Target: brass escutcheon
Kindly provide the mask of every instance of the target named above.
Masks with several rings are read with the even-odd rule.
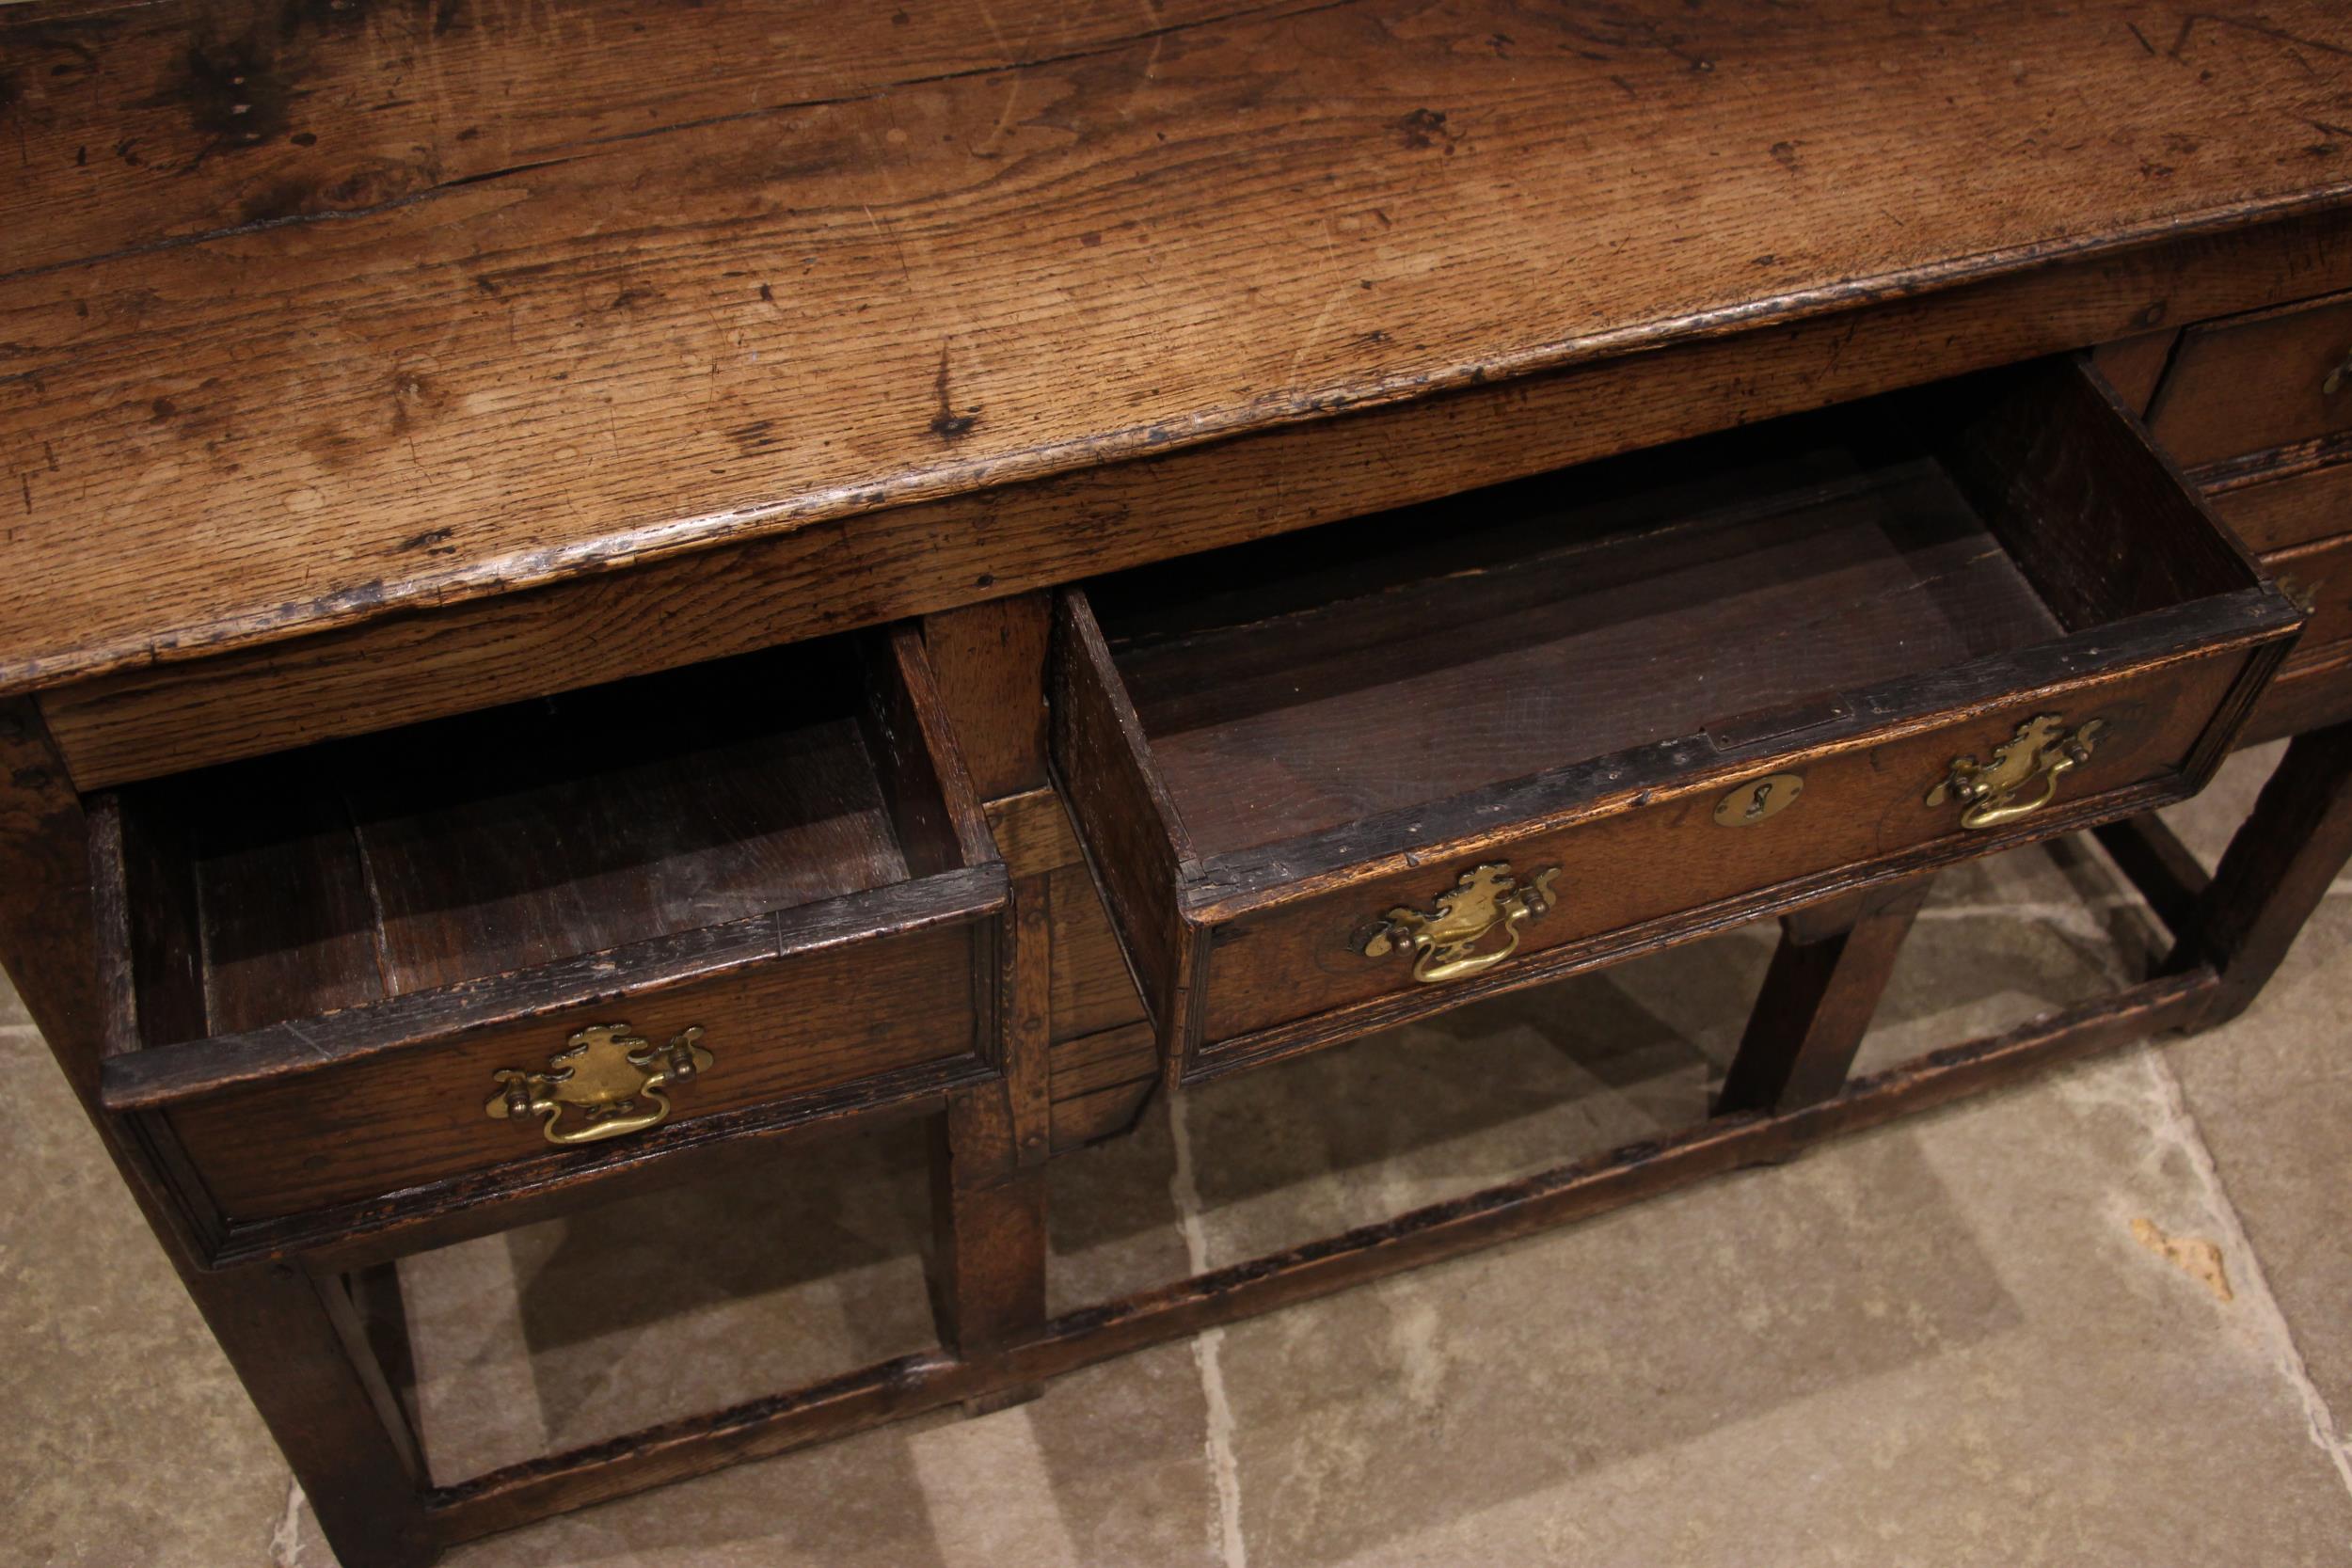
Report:
[[[2095,718],[2070,731],[2059,715],[2043,714],[2021,723],[2009,741],[1994,749],[1990,764],[1980,763],[1974,754],[1953,759],[1946,776],[1926,796],[1926,805],[1936,808],[1949,799],[1965,802],[1961,826],[1973,830],[1994,828],[2021,818],[2051,803],[2063,775],[2088,760],[2106,724]],[[2021,798],[2037,778],[2042,786],[2028,798]]]
[[[1724,796],[1712,812],[1713,820],[1718,826],[1733,827],[1753,825],[1769,819],[1794,803],[1804,787],[1801,774],[1782,772],[1743,783]]]
[[[1523,924],[1551,908],[1550,883],[1561,874],[1556,866],[1539,870],[1523,886],[1504,861],[1481,864],[1460,875],[1452,890],[1437,898],[1435,914],[1402,906],[1389,910],[1360,949],[1365,956],[1377,958],[1400,950],[1417,955],[1412,977],[1420,983],[1438,983],[1473,975],[1502,963],[1517,951]],[[1502,944],[1480,950],[1480,944],[1498,928],[1505,934]]]
[[[630,1033],[626,1022],[588,1026],[571,1035],[564,1048],[551,1056],[544,1072],[500,1069],[493,1076],[503,1087],[485,1107],[489,1117],[506,1119],[543,1117],[544,1135],[549,1143],[564,1146],[590,1144],[654,1128],[667,1119],[673,1105],[662,1090],[690,1083],[714,1064],[712,1054],[698,1044],[704,1030],[698,1025],[687,1027],[660,1048]],[[580,1112],[577,1124],[564,1124],[565,1107]]]

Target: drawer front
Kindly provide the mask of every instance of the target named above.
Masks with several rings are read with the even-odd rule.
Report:
[[[587,1145],[601,1149],[696,1137],[698,1122],[756,1108],[794,1107],[914,1079],[940,1085],[983,1075],[993,1053],[987,980],[993,973],[993,923],[985,919],[956,922],[743,966],[717,977],[640,989],[619,984],[610,997],[329,1069],[193,1101],[167,1112],[181,1145],[224,1214],[233,1221],[279,1216],[546,1157],[578,1158],[579,1148],[552,1145],[543,1115],[495,1117],[485,1108],[502,1092],[500,1072],[544,1073],[580,1032],[617,1024],[657,1049],[693,1029],[709,1060],[686,1082],[657,1090],[671,1105],[663,1123]],[[580,1107],[559,1103],[553,1132],[567,1137],[590,1127]]]
[[[2264,555],[2264,564],[2284,591],[2311,613],[2300,640],[2285,668],[2296,669],[2332,658],[2340,643],[2352,635],[2352,533]]]
[[[2352,464],[2341,464],[2224,490],[2209,498],[2212,510],[2248,547],[2265,556],[2352,531]]]
[[[1635,928],[1685,916],[1686,927],[1765,899],[1788,883],[1986,852],[2084,824],[2104,794],[2177,776],[2236,683],[2247,656],[2232,652],[2036,699],[1964,723],[1814,757],[1796,752],[1760,759],[1739,774],[1597,820],[1515,836],[1504,829],[1488,844],[1312,897],[1245,913],[1212,930],[1206,968],[1204,1026],[1196,1071],[1216,1071],[1219,1055],[1253,1056],[1265,1047],[1263,1032],[1384,1000],[1423,1004],[1461,982],[1418,982],[1412,955],[1398,948],[1372,958],[1364,950],[1384,911],[1398,906],[1429,912],[1463,871],[1504,860],[1522,882],[1554,866],[1549,911],[1521,924],[1514,956],[1469,979],[1471,986],[1529,976],[1579,945],[1613,945]],[[2057,713],[2071,726],[2097,718],[2104,724],[2090,760],[2063,776],[2049,805],[2006,828],[1978,832],[1961,829],[1957,802],[1930,807],[1925,799],[1959,755],[1989,756],[2024,721]],[[1764,780],[1792,773],[1803,781],[1792,804],[1738,827],[1718,825],[1717,807]]]
[[[2184,466],[2192,467],[2240,458],[2352,432],[2352,372],[2344,369],[2352,351],[2352,298],[2337,298],[2186,330],[2172,368],[2159,388],[2148,422],[2151,432]]]

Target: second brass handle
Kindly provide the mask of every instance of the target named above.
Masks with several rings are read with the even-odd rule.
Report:
[[[1518,950],[1523,924],[1551,908],[1551,885],[1560,874],[1557,867],[1540,869],[1522,884],[1506,862],[1492,862],[1460,874],[1453,887],[1436,899],[1433,911],[1404,906],[1391,908],[1357,943],[1364,956],[1378,958],[1398,951],[1414,954],[1413,978],[1418,983],[1436,984],[1472,976],[1502,963]],[[1500,946],[1487,944],[1498,930],[1503,935]]]
[[[1973,804],[1963,813],[1961,820],[1963,828],[1974,830],[1990,829],[2023,817],[2041,810],[2055,799],[2061,777],[2077,764],[2074,756],[2062,756],[2048,766],[2042,775],[2043,784],[2040,793],[2029,800],[2020,801],[2009,797],[1981,800]]]
[[[493,1077],[501,1087],[484,1108],[489,1117],[500,1119],[541,1119],[545,1141],[564,1148],[592,1144],[652,1129],[666,1121],[674,1108],[666,1090],[693,1081],[714,1065],[713,1054],[699,1044],[704,1032],[699,1025],[689,1026],[660,1047],[629,1032],[628,1023],[592,1025],[575,1032],[540,1072],[500,1069]]]
[[[2070,730],[2061,715],[2043,713],[2020,724],[2009,741],[1994,749],[1990,762],[1981,762],[1973,754],[1953,759],[1944,778],[1926,796],[1926,804],[1933,808],[1951,799],[1964,803],[1960,824],[1966,830],[1986,830],[2010,823],[2046,808],[2056,798],[2063,776],[2087,761],[2107,727],[2103,720],[2093,718]]]
[[[1519,944],[1520,926],[1529,916],[1529,911],[1522,906],[1512,910],[1505,917],[1502,927],[1506,933],[1505,942],[1499,948],[1440,959],[1441,949],[1434,945],[1423,948],[1416,961],[1413,974],[1416,982],[1438,983],[1470,976],[1494,967],[1513,956]]]

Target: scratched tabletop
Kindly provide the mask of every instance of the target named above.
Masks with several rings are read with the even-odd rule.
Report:
[[[0,11],[0,692],[272,640],[1356,408],[1983,277],[2198,225],[2217,229],[2346,199],[2352,117],[2352,18],[2300,0],[2223,16],[2147,5],[1534,4],[1527,0],[36,0]]]

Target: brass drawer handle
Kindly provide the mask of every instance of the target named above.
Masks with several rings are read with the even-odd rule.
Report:
[[[2332,397],[2341,390],[2348,378],[2352,378],[2352,353],[2348,353],[2327,373],[2322,385],[2323,395]]]
[[[1561,874],[1556,866],[1538,870],[1528,884],[1520,884],[1505,861],[1482,864],[1461,875],[1453,889],[1437,899],[1434,914],[1399,905],[1387,911],[1360,948],[1365,957],[1378,958],[1399,950],[1416,954],[1413,976],[1416,982],[1433,984],[1474,975],[1503,962],[1517,951],[1523,924],[1551,908],[1550,883]],[[1480,949],[1480,944],[1498,928],[1503,933],[1502,944]]]
[[[552,1055],[544,1073],[500,1069],[493,1076],[503,1088],[485,1106],[488,1117],[500,1119],[542,1117],[546,1141],[562,1147],[590,1144],[650,1129],[667,1120],[673,1105],[662,1090],[690,1083],[714,1064],[712,1054],[698,1044],[704,1030],[691,1025],[660,1048],[630,1033],[627,1023],[591,1025],[571,1035],[564,1049]],[[577,1124],[564,1124],[566,1106],[581,1112]]]
[[[1964,829],[1977,830],[1995,828],[2039,811],[2054,800],[2063,775],[2088,760],[2106,724],[2095,717],[2069,732],[2061,716],[2043,714],[2021,723],[2010,739],[1994,750],[1991,764],[1980,763],[1973,754],[1954,759],[1945,778],[1927,794],[1926,804],[1935,808],[1950,798],[1967,803],[1960,821]],[[2037,778],[2042,787],[2029,797],[2022,798]]]

